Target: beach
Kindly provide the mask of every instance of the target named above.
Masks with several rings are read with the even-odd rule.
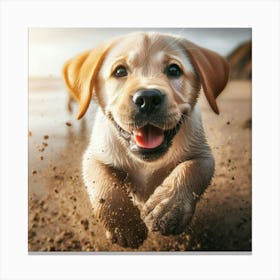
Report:
[[[220,115],[213,114],[202,93],[199,98],[205,132],[216,162],[215,174],[210,185],[206,190],[197,204],[196,210],[189,228],[186,233],[175,236],[162,236],[157,233],[150,233],[142,246],[137,249],[122,248],[116,244],[112,244],[105,237],[105,230],[92,214],[91,206],[82,181],[81,172],[81,165],[82,157],[88,143],[96,109],[96,105],[92,104],[85,117],[81,120],[76,120],[77,104],[71,103],[72,113],[68,107],[68,95],[61,79],[51,77],[29,79],[29,133],[28,162],[29,168],[28,199],[28,244],[29,252],[62,251],[81,252],[159,251],[251,251],[252,182],[251,178],[252,152],[252,105],[251,80],[231,80],[217,101],[220,111]]]

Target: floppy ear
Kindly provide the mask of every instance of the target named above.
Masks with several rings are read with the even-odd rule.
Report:
[[[62,74],[63,74],[64,81],[68,89],[71,94],[79,103],[79,111],[77,115],[77,119],[82,118],[86,111],[90,103],[92,95],[92,92],[94,89],[95,80],[103,60],[107,52],[106,47],[103,45],[90,51],[85,52],[73,58],[66,62],[63,68]]]
[[[219,110],[217,106],[216,99],[223,90],[228,82],[229,72],[229,65],[225,58],[216,53],[212,51],[198,46],[186,40],[183,44],[196,71],[200,78],[204,92],[209,103],[213,111],[217,114],[219,114]]]

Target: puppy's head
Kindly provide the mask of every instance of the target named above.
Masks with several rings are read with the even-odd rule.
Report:
[[[217,96],[221,93],[227,83],[229,70],[227,62],[219,55],[209,50],[200,47],[184,39],[168,35],[155,33],[133,33],[119,38],[76,57],[66,63],[63,70],[64,80],[69,90],[80,104],[78,118],[82,117],[85,113],[92,97],[93,96],[101,107],[106,116],[110,119],[132,154],[143,160],[149,161],[156,160],[165,153],[172,144],[172,140],[179,130],[185,116],[190,113],[196,102],[201,84],[209,104],[215,113],[219,113],[216,101]]]

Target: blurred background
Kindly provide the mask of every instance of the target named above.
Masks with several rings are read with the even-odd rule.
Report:
[[[243,43],[251,40],[251,28],[172,28],[168,29],[164,28],[79,28],[68,28],[64,29],[54,28],[50,29],[44,28],[33,28],[29,30],[29,77],[38,77],[60,76],[62,66],[65,61],[78,53],[91,48],[104,41],[123,34],[139,31],[152,31],[176,34],[186,38],[200,45],[213,50],[224,56],[229,56],[238,47]]]
[[[124,249],[107,241],[104,236],[104,230],[92,215],[89,201],[84,189],[81,174],[81,164],[83,152],[87,146],[96,108],[96,104],[91,104],[87,113],[80,121],[76,120],[77,104],[70,99],[61,77],[61,72],[64,62],[79,53],[92,48],[102,42],[122,34],[138,31],[152,31],[176,34],[186,38],[201,46],[214,50],[227,58],[231,66],[230,81],[226,88],[217,101],[221,112],[218,117],[210,109],[202,93],[199,99],[206,134],[216,161],[216,173],[211,185],[201,198],[188,232],[179,236],[171,237],[162,237],[153,232],[139,251],[251,251],[251,106],[252,46],[251,42],[252,32],[251,28],[174,28],[168,29],[144,28],[30,28],[29,33],[29,128],[28,136],[29,172],[29,201],[28,244],[30,252],[47,251],[123,251]]]

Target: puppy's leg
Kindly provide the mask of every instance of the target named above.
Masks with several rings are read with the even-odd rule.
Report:
[[[140,211],[132,202],[128,195],[129,182],[124,182],[124,174],[105,165],[92,158],[88,158],[85,156],[83,164],[84,178],[87,190],[88,191],[93,208],[94,213],[99,220],[103,223],[113,241],[124,247],[129,247],[136,248],[140,246],[147,237],[147,229],[140,216]]]
[[[193,215],[197,198],[201,195],[204,190],[209,184],[214,172],[214,160],[212,156],[208,156],[207,158],[203,158],[191,160],[179,164],[156,190],[147,201],[144,206],[143,211],[145,218],[145,222],[149,229],[153,231],[160,231],[163,235],[178,234],[185,231]]]

